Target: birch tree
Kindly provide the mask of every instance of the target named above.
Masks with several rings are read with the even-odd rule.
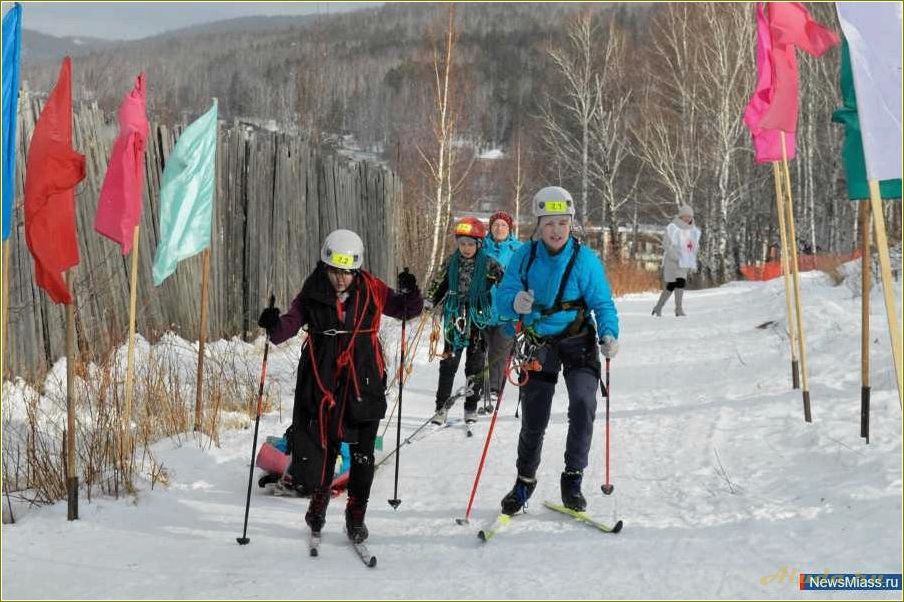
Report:
[[[596,101],[598,76],[598,69],[594,59],[594,42],[597,32],[590,9],[584,9],[568,21],[564,45],[550,45],[546,51],[563,85],[550,85],[540,108],[540,124],[544,134],[544,143],[549,153],[555,156],[555,161],[565,178],[576,177],[579,183],[577,206],[579,219],[587,224],[589,196],[591,182],[590,165],[591,125],[599,109],[599,105]]]
[[[454,155],[451,146],[453,141],[455,117],[453,106],[451,81],[453,72],[455,48],[458,36],[455,27],[455,4],[450,4],[448,8],[446,30],[441,40],[436,37],[432,39],[434,98],[433,112],[430,118],[436,147],[432,150],[418,147],[419,154],[428,172],[434,193],[432,201],[433,227],[430,251],[430,258],[427,269],[426,279],[430,280],[436,268],[442,248],[443,238],[451,210],[451,162]]]

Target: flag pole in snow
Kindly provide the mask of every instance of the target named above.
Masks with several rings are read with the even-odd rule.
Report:
[[[782,151],[782,163],[784,174],[786,199],[785,208],[791,255],[790,257],[795,306],[795,313],[800,355],[800,368],[805,422],[812,422],[807,362],[805,333],[803,326],[801,300],[799,268],[793,206],[793,196],[791,192],[791,186],[790,173],[787,156],[786,136],[784,130],[780,131]]]
[[[870,375],[869,363],[870,353],[870,318],[871,262],[871,210],[869,201],[864,200],[859,203],[859,216],[861,235],[861,319],[861,377],[862,381],[861,392],[861,437],[869,444]]]
[[[792,385],[794,389],[799,389],[799,363],[797,343],[797,332],[794,319],[793,304],[792,300],[793,292],[789,262],[788,258],[789,252],[785,221],[782,182],[781,167],[779,161],[773,161],[773,169],[776,199],[776,209],[779,225],[781,252],[781,262],[785,293],[787,325],[791,350],[791,361]]]
[[[202,432],[202,424],[203,416],[202,405],[204,356],[207,328],[207,310],[210,252],[209,246],[202,253],[202,275],[200,305],[199,336],[198,366],[197,370],[195,410],[194,430],[198,432]]]
[[[71,301],[67,304],[66,337],[66,345],[67,367],[66,375],[67,385],[67,410],[66,449],[67,503],[67,520],[78,520],[78,481],[75,446],[76,430],[74,385],[76,353],[75,309],[75,297],[73,293]],[[66,272],[66,284],[72,291],[72,274],[71,269]]]
[[[899,405],[902,405],[902,343],[900,327],[898,323],[896,305],[893,295],[893,282],[891,274],[888,244],[882,207],[878,180],[872,179],[869,182],[870,196],[880,267],[883,283],[883,290],[890,335],[892,340],[892,352],[899,395]]]

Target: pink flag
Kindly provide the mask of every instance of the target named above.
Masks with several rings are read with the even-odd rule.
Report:
[[[796,47],[815,57],[820,56],[841,41],[837,35],[812,19],[806,8],[800,3],[769,3],[767,15],[772,46],[771,55],[773,76],[772,81],[772,93],[768,107],[758,123],[759,128],[782,130],[786,132],[796,132],[798,108],[798,73],[796,57]]]
[[[780,130],[763,128],[759,125],[771,102],[773,89],[772,41],[763,3],[758,3],[756,8],[757,28],[757,42],[756,53],[757,75],[756,89],[745,110],[743,119],[745,124],[752,133],[756,162],[761,163],[783,160]],[[792,131],[785,136],[788,159],[793,159],[796,153],[796,137]]]
[[[94,226],[98,233],[120,244],[124,256],[131,251],[134,227],[140,222],[142,210],[142,190],[144,171],[144,155],[149,128],[146,112],[146,91],[144,73],[137,77],[133,90],[126,95],[118,111],[120,131],[114,145],[101,191]]]

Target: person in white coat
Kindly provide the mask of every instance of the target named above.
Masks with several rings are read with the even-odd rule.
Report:
[[[652,311],[652,315],[661,317],[662,309],[674,290],[675,296],[675,316],[686,316],[683,307],[683,296],[688,273],[696,271],[697,267],[697,256],[700,234],[700,230],[694,224],[694,215],[693,210],[689,205],[684,205],[679,208],[678,214],[667,227],[662,239],[663,253],[662,271],[664,288],[657,302]]]

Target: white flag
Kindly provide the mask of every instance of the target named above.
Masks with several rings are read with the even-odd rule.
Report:
[[[902,4],[898,2],[837,2],[836,7],[841,26],[849,46],[868,180],[898,179],[902,177]]]

